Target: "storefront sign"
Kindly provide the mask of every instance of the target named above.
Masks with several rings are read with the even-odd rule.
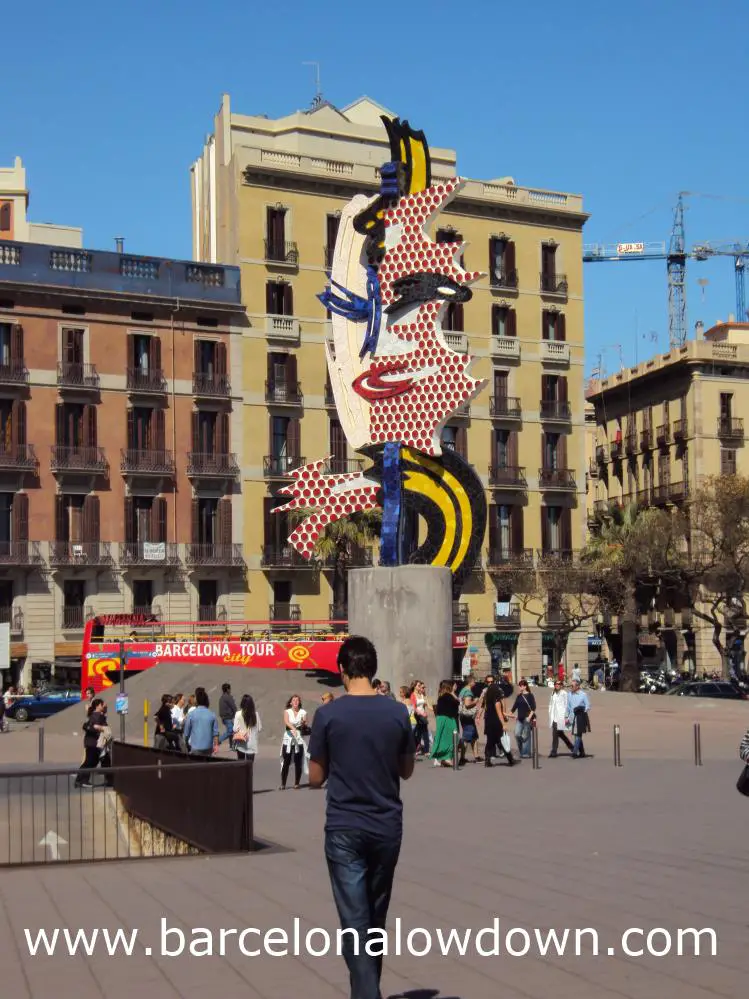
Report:
[[[518,633],[512,632],[494,632],[485,634],[485,645],[490,649],[495,646],[508,643],[517,644],[519,636]]]

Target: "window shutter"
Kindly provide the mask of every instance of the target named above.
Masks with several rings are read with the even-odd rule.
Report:
[[[293,299],[293,290],[292,285],[287,281],[283,286],[283,294],[284,316],[293,316],[294,312]]]
[[[464,310],[463,303],[459,302],[454,303],[453,316],[453,330],[457,332],[464,332]]]
[[[332,265],[332,256],[337,238],[340,220],[339,216],[328,214],[326,221],[326,245],[328,253],[328,259]]]
[[[12,328],[10,348],[10,360],[18,364],[22,364],[24,360],[24,346],[23,327],[19,324],[14,324]]]
[[[490,283],[494,283],[496,276],[497,262],[496,264],[497,256],[496,252],[497,242],[496,237],[490,237],[489,242],[489,268]]]
[[[496,504],[493,503],[489,505],[488,511],[489,533],[489,547],[490,553],[498,552],[499,546],[498,517],[498,509]]]
[[[135,517],[134,498],[131,496],[126,496],[124,500],[124,517],[125,539],[125,543],[133,543],[135,538]]]
[[[567,435],[561,434],[558,440],[558,461],[557,463],[559,468],[564,469],[568,468],[567,459],[568,461],[567,452]]]
[[[557,313],[556,324],[556,339],[559,341],[566,341],[566,319],[564,313]]]
[[[220,412],[217,418],[217,453],[223,455],[228,455],[230,447],[230,426],[229,422],[230,418],[229,413],[225,412]]]
[[[558,376],[556,384],[557,392],[557,401],[561,403],[568,403],[568,381],[567,376]]]
[[[154,426],[154,432],[156,444],[156,450],[161,451],[165,451],[165,411],[162,409],[155,409],[153,412]]]
[[[507,275],[511,278],[516,266],[516,260],[515,245],[514,241],[510,240],[506,242],[504,258],[505,268]]]
[[[0,232],[7,233],[11,231],[11,202],[4,202],[0,207]]]
[[[297,381],[298,381],[297,364],[297,357],[293,354],[288,354],[286,360],[286,381],[287,387],[291,389],[291,391],[296,391]]]
[[[216,375],[225,376],[227,372],[227,347],[225,343],[221,342],[217,342],[215,346],[215,365]]]
[[[56,444],[59,447],[65,446],[65,412],[63,403],[56,403],[55,410]]]
[[[25,447],[27,441],[26,422],[26,404],[24,400],[15,400],[12,405],[12,425],[13,441],[14,445],[21,448]]]
[[[509,433],[508,444],[508,449],[509,465],[512,467],[518,467],[518,436],[517,431],[512,431]]]
[[[127,448],[130,450],[137,450],[135,426],[135,412],[133,408],[129,408],[127,411]]]
[[[13,540],[23,542],[29,540],[29,498],[27,494],[23,493],[16,493],[13,498],[12,515]]]
[[[565,508],[562,512],[560,524],[561,534],[561,548],[565,551],[572,551],[571,509]]]
[[[271,315],[276,313],[274,295],[275,284],[272,282],[266,282],[266,312]]]
[[[721,450],[721,475],[736,475],[736,450]]]
[[[151,368],[156,371],[162,372],[162,364],[161,341],[159,336],[153,336],[150,341],[150,358]]]
[[[83,507],[83,540],[89,542],[100,542],[100,501],[98,496],[93,494],[85,497]]]
[[[548,463],[547,442],[547,436],[546,432],[542,431],[541,436],[541,444],[542,450],[541,463],[541,467],[545,469],[549,467]]]
[[[218,525],[219,543],[223,546],[231,546],[232,542],[232,502],[230,498],[224,498],[218,501]]]
[[[549,339],[549,314],[548,310],[542,310],[541,318],[542,324],[542,339],[547,340]]]
[[[275,212],[273,208],[267,206],[266,211],[266,240],[271,244],[274,240],[275,235],[274,228],[274,220]]]
[[[500,306],[493,304],[491,307],[491,325],[492,335],[497,336],[499,335],[499,312]]]
[[[272,546],[276,543],[273,534],[273,525],[272,527],[273,516],[271,512],[273,508],[274,500],[272,497],[263,497],[263,530],[264,546]]]
[[[458,455],[463,459],[467,459],[467,432],[465,426],[460,426],[456,428],[455,443],[455,449]]]
[[[202,369],[201,364],[201,341],[195,338],[194,343],[194,373],[201,373]]]
[[[199,499],[192,499],[191,522],[191,535],[193,544],[200,544],[200,516]]]
[[[55,540],[59,542],[64,542],[68,541],[68,528],[69,524],[67,512],[67,497],[59,494],[55,495]]]
[[[541,519],[541,527],[542,549],[545,553],[550,550],[550,536],[549,513],[549,508],[543,506],[540,511]]]
[[[513,552],[518,553],[522,552],[524,547],[523,516],[523,510],[522,506],[516,504],[511,507],[511,543]]]
[[[154,499],[152,508],[153,524],[155,535],[154,541],[161,543],[165,543],[167,539],[167,505],[166,498],[162,497],[158,497]]]
[[[300,423],[297,418],[293,418],[288,421],[287,438],[287,452],[290,457],[298,458],[300,454]]]
[[[556,376],[543,374],[541,377],[541,386],[542,390],[541,395],[543,401],[553,401],[555,397],[554,384],[554,380]]]
[[[504,371],[499,371],[495,370],[494,375],[494,393],[495,397],[505,399],[507,398],[508,378],[508,373]]]
[[[517,315],[515,309],[511,308],[508,308],[506,318],[506,337],[517,337]]]
[[[98,440],[97,429],[97,409],[95,405],[88,404],[84,407],[83,420],[83,432],[84,446],[91,447],[97,447]]]
[[[132,371],[136,368],[135,361],[135,334],[127,334],[127,367],[128,371]]]

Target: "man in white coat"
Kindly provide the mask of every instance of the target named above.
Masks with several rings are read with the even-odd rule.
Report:
[[[560,679],[555,679],[554,688],[549,703],[549,725],[552,731],[552,747],[548,758],[556,758],[558,754],[558,745],[560,738],[572,753],[573,745],[565,731],[567,712],[567,692],[563,689]]]

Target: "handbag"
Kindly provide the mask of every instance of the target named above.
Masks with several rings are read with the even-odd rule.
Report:
[[[744,768],[737,782],[737,789],[743,796],[749,796],[749,764],[744,767]]]
[[[511,749],[511,742],[509,734],[507,732],[503,732],[501,737],[500,742],[502,748],[505,753],[509,753]]]

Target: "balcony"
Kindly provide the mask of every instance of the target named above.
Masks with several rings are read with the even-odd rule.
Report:
[[[540,293],[548,295],[556,295],[566,297],[568,293],[568,285],[567,276],[563,274],[540,272],[539,277]]]
[[[95,365],[88,363],[64,362],[58,362],[57,369],[57,385],[61,388],[68,388],[80,390],[98,391],[100,380]]]
[[[269,478],[286,478],[290,476],[292,471],[303,466],[306,462],[306,458],[296,455],[266,455],[263,460],[264,466],[264,477]]]
[[[444,331],[443,334],[446,345],[451,350],[461,354],[467,353],[468,349],[468,338],[466,334],[462,332]]]
[[[533,549],[511,548],[501,548],[499,549],[490,549],[487,553],[487,567],[489,571],[500,569],[523,567],[529,568],[533,566]]]
[[[24,385],[28,384],[29,378],[29,372],[23,361],[13,361],[7,364],[0,364],[0,385]]]
[[[119,562],[122,568],[132,567],[155,568],[161,566],[175,566],[179,564],[178,546],[174,543],[162,542],[125,542],[119,544]]]
[[[203,623],[215,623],[227,621],[227,612],[225,607],[214,603],[198,605],[198,610],[197,621]]]
[[[565,401],[551,400],[541,400],[539,404],[540,414],[542,420],[561,422],[571,422],[571,404]]]
[[[162,618],[162,612],[160,606],[153,604],[147,604],[145,605],[134,605],[132,608],[132,614],[150,622],[154,620],[159,622]]]
[[[298,266],[299,260],[298,248],[296,242],[288,241],[272,240],[266,239],[264,242],[264,258],[266,262],[286,264],[292,266]]]
[[[164,394],[167,390],[167,383],[163,368],[146,368],[136,367],[127,369],[126,376],[126,387],[129,392],[139,394]]]
[[[489,485],[497,487],[520,488],[525,488],[527,484],[524,467],[516,466],[494,465],[489,467]]]
[[[24,631],[24,614],[22,609],[18,607],[6,606],[0,606],[0,624],[9,624],[10,634],[16,636],[22,636]]]
[[[547,363],[554,363],[568,365],[570,361],[570,348],[568,343],[562,341],[546,340],[541,340],[541,361]]]
[[[266,381],[265,386],[265,395],[266,403],[281,406],[285,405],[288,406],[299,407],[303,405],[303,395],[300,382],[291,383],[281,382],[272,382]]]
[[[642,451],[650,450],[652,446],[652,432],[650,428],[646,428],[641,431],[640,438],[640,447]]]
[[[191,478],[236,478],[239,474],[240,470],[235,453],[216,453],[188,452],[187,475]]]
[[[274,603],[269,606],[269,621],[276,623],[288,623],[301,621],[301,610],[300,605],[293,603]]]
[[[501,289],[517,290],[518,286],[518,273],[517,269],[504,269],[498,272],[492,269],[490,279],[490,284],[492,288]]]
[[[674,441],[679,442],[685,441],[688,435],[688,423],[687,419],[674,420],[673,427],[673,433]]]
[[[595,448],[595,459],[598,465],[604,465],[606,461],[606,449],[604,445],[598,444]]]
[[[665,423],[658,426],[656,430],[656,441],[659,446],[664,446],[670,443],[670,423]]]
[[[281,340],[287,342],[298,343],[300,338],[300,328],[298,320],[290,316],[272,315],[267,315],[266,320],[266,337],[270,339]]]
[[[493,335],[490,342],[490,350],[492,355],[503,358],[516,360],[520,358],[520,342],[516,337],[512,337]]]
[[[291,544],[285,545],[270,544],[263,546],[261,556],[261,567],[265,569],[302,569],[318,571],[320,562],[315,558],[305,559]]]
[[[193,386],[192,391],[194,396],[213,398],[218,397],[222,398],[230,396],[231,392],[231,387],[228,374],[220,374],[213,372],[198,371],[193,373]]]
[[[634,455],[637,451],[637,436],[636,431],[632,430],[627,432],[625,439],[625,450],[628,455]]]
[[[616,461],[622,458],[623,450],[623,445],[621,439],[612,441],[609,448],[610,454],[611,461]]]
[[[6,445],[0,442],[0,470],[35,471],[38,463],[33,445],[28,444]]]
[[[175,464],[171,450],[161,449],[150,449],[146,450],[132,449],[121,449],[121,472],[125,474],[173,476],[175,472]]]
[[[683,481],[669,483],[668,490],[668,495],[669,501],[675,504],[682,503],[687,499],[688,493],[688,483]]]
[[[670,483],[665,483],[653,487],[652,504],[656,506],[663,506],[669,501]]]
[[[7,567],[43,565],[44,560],[41,554],[39,541],[18,540],[20,541],[0,541],[0,564]]]
[[[744,431],[743,418],[720,417],[718,420],[717,429],[718,436],[727,440],[744,440]]]
[[[654,500],[654,492],[652,488],[645,488],[637,491],[637,505],[640,507],[647,507],[652,505]]]
[[[496,395],[491,397],[490,402],[490,416],[494,418],[515,419],[522,419],[522,408],[520,398],[501,395]]]
[[[591,458],[588,465],[588,476],[591,478],[598,478],[600,473],[600,468],[596,461]]]
[[[54,472],[68,472],[98,474],[106,474],[108,467],[104,448],[88,446],[84,447],[68,446],[51,446],[50,468]]]
[[[572,550],[560,548],[550,548],[537,551],[537,556],[539,567],[549,569],[560,563],[571,564],[575,562],[577,553]]]
[[[186,562],[188,566],[195,567],[218,566],[244,568],[245,562],[242,553],[242,545],[236,543],[226,544],[204,543],[192,543],[187,545]]]
[[[325,463],[324,470],[324,474],[344,474],[361,473],[363,466],[363,461],[358,459],[340,458],[332,457]]]
[[[539,487],[543,489],[568,490],[576,490],[576,483],[573,470],[557,468],[553,469],[547,468],[541,468],[539,471]]]
[[[93,617],[92,611],[88,608],[81,606],[72,606],[66,605],[62,607],[61,622],[62,631],[82,631],[87,621]]]
[[[468,605],[464,603],[457,604],[454,602],[452,610],[452,622],[453,630],[458,631],[467,631],[469,627],[469,612]]]
[[[51,541],[50,546],[50,565],[60,567],[103,566],[113,565],[114,561],[109,542],[83,542]]]
[[[521,624],[521,610],[520,605],[511,603],[502,607],[501,602],[495,606],[494,621],[495,627],[506,628],[520,628]]]

